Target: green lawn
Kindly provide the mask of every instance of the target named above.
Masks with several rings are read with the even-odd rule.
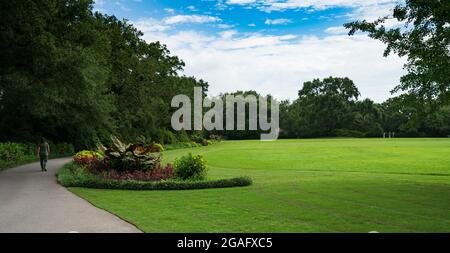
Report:
[[[74,188],[70,190],[99,207],[107,210],[136,225],[145,232],[365,232],[373,231],[386,232],[450,232],[450,139],[318,139],[314,140],[282,140],[274,142],[248,141],[229,141],[207,147],[169,151],[164,153],[166,163],[188,152],[203,154],[208,162],[210,178],[225,178],[246,175],[253,177],[254,183],[251,187],[238,188],[179,191],[150,191],[146,192]]]

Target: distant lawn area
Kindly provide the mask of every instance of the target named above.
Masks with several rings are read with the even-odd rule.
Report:
[[[254,182],[252,186],[240,188],[177,191],[132,191],[73,188],[69,189],[99,207],[107,210],[134,224],[146,232],[359,232],[366,233],[370,231],[387,232],[450,232],[450,139],[315,139],[311,140],[281,140],[273,142],[249,141],[228,141],[206,147],[168,151],[164,153],[164,161],[168,162],[189,152],[203,155],[208,162],[209,178],[227,178],[241,176],[251,176]]]

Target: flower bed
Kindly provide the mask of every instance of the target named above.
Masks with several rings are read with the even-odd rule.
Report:
[[[247,177],[241,177],[229,179],[211,180],[206,180],[207,169],[206,162],[201,155],[195,155],[189,154],[175,160],[175,164],[161,165],[161,148],[154,144],[146,145],[142,143],[130,144],[124,144],[117,137],[112,137],[112,145],[109,149],[101,145],[98,151],[89,151],[87,150],[79,152],[73,157],[73,162],[62,169],[57,176],[58,182],[64,186],[69,187],[103,188],[108,189],[156,190],[162,190],[167,189],[171,190],[217,188],[242,186],[246,186],[252,184],[252,180]]]
[[[66,187],[77,187],[101,189],[135,190],[179,190],[200,189],[219,188],[240,187],[252,185],[252,179],[248,177],[239,177],[227,179],[209,180],[203,180],[199,181],[193,180],[181,180],[173,179],[169,180],[151,181],[122,180],[118,180],[103,178],[97,175],[87,172],[85,168],[70,162],[60,170],[57,175],[57,181],[62,185]]]

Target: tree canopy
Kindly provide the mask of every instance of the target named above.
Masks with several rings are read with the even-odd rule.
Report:
[[[385,52],[385,57],[391,53],[395,53],[402,57],[407,57],[407,62],[405,66],[408,73],[401,78],[401,84],[396,87],[393,92],[405,91],[415,96],[420,101],[430,103],[450,104],[450,1],[434,0],[406,0],[404,4],[400,4],[395,7],[392,15],[380,18],[372,23],[365,20],[349,23],[344,26],[351,29],[350,35],[354,34],[358,31],[367,32],[370,37],[381,41],[387,45]],[[391,28],[385,24],[393,20],[402,25]]]
[[[202,86],[206,91],[208,86],[206,82],[191,77],[179,76],[185,64],[176,56],[172,56],[166,47],[158,42],[148,43],[141,39],[142,33],[125,20],[119,20],[115,17],[92,12],[92,0],[21,0],[17,1],[1,1],[0,6],[1,27],[0,32],[0,115],[0,140],[34,141],[42,135],[54,140],[70,142],[79,145],[93,145],[96,141],[108,139],[111,133],[126,139],[131,139],[141,135],[160,139],[161,131],[170,127],[170,100],[174,95],[182,93],[189,94],[194,86]]]

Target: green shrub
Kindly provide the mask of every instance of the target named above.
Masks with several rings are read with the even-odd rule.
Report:
[[[152,143],[151,146],[151,152],[154,152],[159,153],[164,151],[164,148],[162,144],[158,143]]]
[[[31,143],[24,143],[20,145],[23,145],[24,149],[24,151],[25,155],[30,156],[35,156],[37,151],[37,144]]]
[[[64,143],[56,143],[58,144],[53,144],[53,147],[51,147],[51,151],[52,155],[57,156],[69,156],[74,154],[74,148],[72,144]]]
[[[360,131],[345,129],[337,129],[339,130],[335,130],[334,133],[337,137],[352,137],[359,138],[364,137],[364,133],[360,132]]]
[[[194,147],[198,147],[201,146],[199,143],[195,142],[191,141],[193,142],[188,143],[188,146],[192,148]]]
[[[190,138],[191,138],[191,140],[197,143],[201,143],[204,138],[204,133],[201,131],[197,131],[193,133]]]
[[[70,162],[57,172],[57,181],[62,185],[66,187],[79,187],[101,189],[139,190],[179,190],[200,189],[217,188],[240,187],[252,185],[252,179],[248,177],[240,177],[228,179],[223,179],[204,181],[191,181],[169,180],[153,182],[149,181],[114,180],[101,178],[93,174],[88,173],[83,167],[80,167]]]
[[[6,169],[30,162],[37,160],[36,151],[36,145],[29,145],[25,144],[8,142],[9,143],[0,143],[0,170]]]
[[[25,145],[16,143],[8,142],[6,143],[0,143],[0,160],[7,161],[17,161],[22,159],[25,157],[25,153],[26,149]]]
[[[104,156],[101,153],[93,151],[85,150],[79,152],[74,155],[74,158],[94,158],[94,157],[98,158],[102,158]]]
[[[191,142],[178,143],[165,145],[165,150],[173,150],[178,149],[191,148],[198,147],[201,145],[197,143],[191,141]]]
[[[193,155],[190,153],[187,155],[176,159],[174,163],[175,173],[175,177],[182,180],[201,180],[205,179],[207,170],[206,166],[206,162],[203,157],[204,156],[198,155]]]
[[[202,146],[208,146],[213,144],[213,142],[211,140],[203,139],[201,143]]]
[[[209,139],[212,141],[218,142],[222,141],[222,137],[220,135],[212,134],[209,136]]]
[[[163,144],[170,144],[177,143],[177,139],[175,135],[175,134],[168,130],[159,130],[158,135],[158,141]]]
[[[191,140],[186,132],[187,131],[181,130],[183,131],[178,131],[176,135],[177,141],[179,143],[181,143],[190,142]]]
[[[31,162],[36,161],[38,158],[36,154],[37,150],[37,144],[31,143],[18,143],[9,142],[5,143],[0,143],[0,170],[10,168]],[[51,151],[50,158],[73,155],[74,151],[73,145],[65,143],[55,144],[49,143]]]

